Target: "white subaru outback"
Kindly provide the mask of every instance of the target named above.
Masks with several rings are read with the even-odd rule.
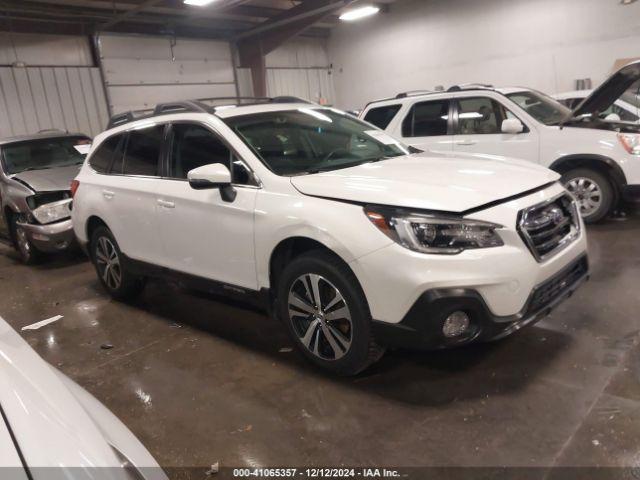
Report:
[[[131,112],[112,119],[111,129],[97,136],[91,151],[73,186],[73,226],[80,243],[86,246],[103,287],[119,300],[140,293],[148,276],[173,277],[189,286],[241,297],[261,304],[285,323],[296,345],[313,363],[341,374],[356,374],[381,356],[386,346],[441,348],[500,338],[540,319],[578,287],[588,276],[585,231],[575,202],[559,182],[559,174],[527,162],[467,159],[414,153],[389,135],[341,111],[289,99],[213,107],[201,100],[159,105],[151,115],[136,120]]]
[[[611,121],[602,117],[622,95],[636,97],[640,86],[640,61],[622,68],[572,110],[541,92],[521,87],[501,88],[480,85],[454,86],[446,92],[412,93],[399,94],[396,98],[369,103],[360,115],[364,120],[383,129],[405,143],[421,149],[437,152],[500,155],[533,161],[560,173],[564,185],[576,197],[584,220],[589,223],[600,221],[617,205],[620,199],[640,200],[640,125],[634,121]]]

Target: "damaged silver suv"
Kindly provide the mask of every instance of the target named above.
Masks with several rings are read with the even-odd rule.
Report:
[[[25,263],[29,264],[37,262],[43,254],[62,251],[72,246],[75,239],[70,218],[71,182],[78,172],[91,145],[91,139],[85,135],[54,132],[0,140],[0,233],[11,241]]]

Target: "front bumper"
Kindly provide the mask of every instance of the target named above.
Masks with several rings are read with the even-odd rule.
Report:
[[[75,244],[75,236],[71,219],[69,219],[46,225],[41,225],[19,222],[18,225],[24,229],[32,245],[39,251],[47,253],[53,253],[67,250]]]
[[[560,303],[571,296],[589,277],[589,268],[587,256],[583,255],[532,290],[523,309],[515,315],[499,316],[493,314],[478,291],[471,289],[433,289],[422,294],[401,322],[395,324],[373,321],[373,332],[377,342],[386,346],[422,349],[432,349],[452,347],[475,341],[489,341],[505,337],[526,326],[535,323],[546,316]],[[445,319],[455,311],[463,311],[470,317],[470,325],[467,331],[458,337],[448,338],[443,335],[442,330]]]

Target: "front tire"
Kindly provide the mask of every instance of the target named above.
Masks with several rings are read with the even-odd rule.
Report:
[[[14,246],[19,255],[22,262],[27,265],[33,265],[39,263],[42,259],[42,255],[30,241],[26,232],[18,223],[18,215],[15,214],[11,216],[10,223],[10,231]]]
[[[356,375],[381,358],[384,352],[383,348],[376,344],[372,334],[371,317],[366,299],[357,279],[351,270],[342,262],[334,256],[324,251],[313,251],[299,256],[289,263],[279,277],[277,299],[280,318],[284,321],[297,348],[314,364],[324,369],[340,375]]]
[[[144,288],[145,284],[145,278],[131,273],[127,267],[117,242],[112,233],[107,227],[102,226],[97,228],[92,235],[90,246],[91,259],[101,284],[111,297],[117,300],[129,300],[134,298],[140,294]]]
[[[602,174],[596,171],[585,168],[578,168],[565,173],[562,177],[562,181],[568,191],[576,198],[579,207],[580,213],[585,222],[591,224],[599,221],[609,214],[614,206],[615,192],[611,182]]]

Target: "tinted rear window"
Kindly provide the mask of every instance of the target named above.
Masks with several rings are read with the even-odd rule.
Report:
[[[89,161],[90,166],[98,173],[108,173],[116,152],[119,150],[119,146],[123,135],[115,135],[103,141],[90,158]]]
[[[123,173],[126,175],[157,176],[162,141],[164,129],[164,124],[143,129],[130,131],[124,158],[124,166]]]
[[[381,129],[386,129],[397,113],[400,109],[402,105],[387,105],[389,106],[384,106],[370,109],[365,115],[364,120],[376,126]]]

